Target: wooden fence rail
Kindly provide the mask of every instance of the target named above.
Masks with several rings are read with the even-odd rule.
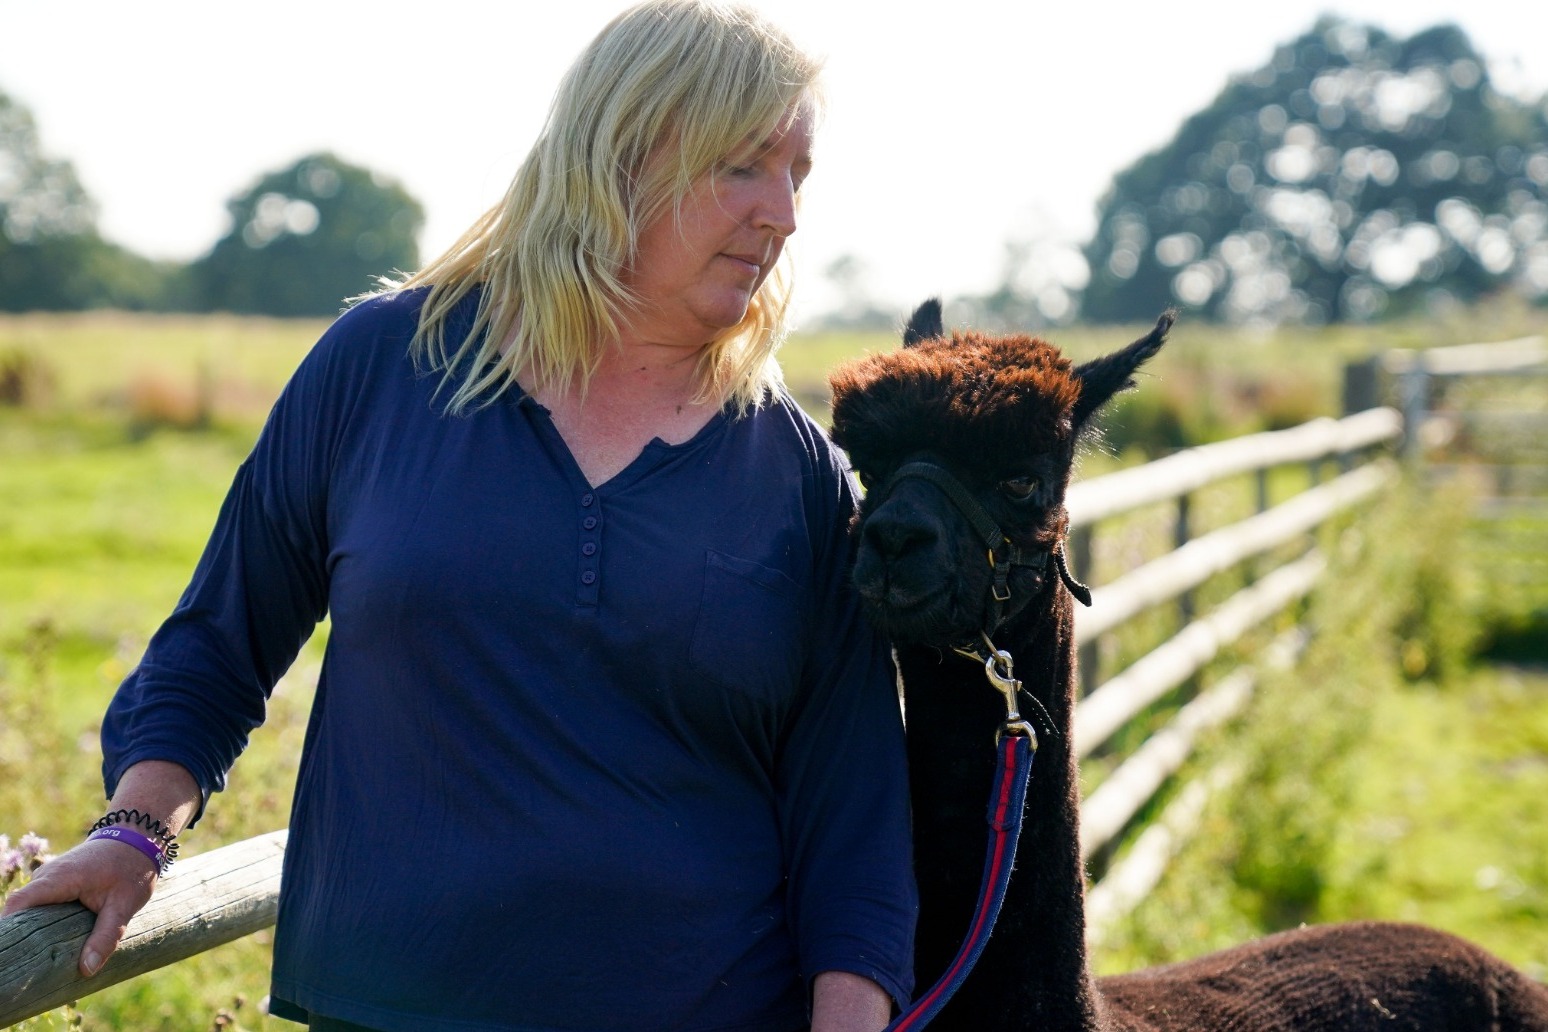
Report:
[[[1250,435],[1181,451],[1165,458],[1072,485],[1067,502],[1073,528],[1080,528],[1149,504],[1172,500],[1229,477],[1293,463],[1349,454],[1393,440],[1402,433],[1401,415],[1392,408],[1376,408],[1339,419],[1319,418],[1290,429]]]
[[[1191,498],[1201,489],[1233,477],[1251,474],[1256,478],[1258,510],[1268,510],[1268,474],[1273,468],[1303,462],[1316,471],[1331,457],[1345,470],[1366,451],[1402,437],[1402,416],[1394,409],[1377,407],[1336,420],[1323,417],[1290,429],[1246,436],[1182,451],[1166,458],[1073,485],[1067,498],[1071,521],[1071,548],[1077,569],[1090,569],[1097,524],[1158,502],[1175,505],[1173,544],[1180,550],[1191,541]],[[1120,620],[1105,627],[1089,612],[1077,624],[1082,682],[1091,686],[1101,681],[1100,656],[1093,640]],[[1193,616],[1193,583],[1173,594],[1184,623]],[[1150,581],[1130,581],[1125,588],[1142,587],[1152,594],[1163,589],[1157,572]],[[1200,562],[1202,550],[1192,549],[1186,562]],[[1108,601],[1119,596],[1110,590],[1104,594],[1104,606],[1119,605]],[[1137,612],[1144,605],[1123,602]],[[1231,548],[1217,539],[1214,548]]]
[[[1322,556],[1314,550],[1293,563],[1280,567],[1253,585],[1241,591],[1210,614],[1194,622],[1118,674],[1106,680],[1078,703],[1073,742],[1078,756],[1085,757],[1162,696],[1192,678],[1224,648],[1238,640],[1250,630],[1310,593],[1326,565]]]
[[[1322,419],[1294,428],[1199,447],[1145,465],[1073,485],[1069,500],[1071,519],[1088,549],[1099,524],[1143,506],[1173,502],[1179,510],[1177,548],[1095,590],[1093,607],[1077,615],[1076,639],[1087,647],[1150,607],[1188,599],[1183,630],[1125,669],[1097,684],[1089,667],[1084,673],[1094,689],[1079,703],[1075,747],[1086,756],[1147,709],[1189,681],[1233,642],[1312,591],[1325,564],[1314,548],[1266,572],[1212,611],[1193,619],[1190,593],[1223,570],[1305,540],[1320,524],[1378,491],[1395,476],[1393,464],[1368,453],[1402,434],[1401,416],[1393,409],[1376,409],[1338,420]],[[0,922],[0,1027],[268,926],[274,922],[285,834],[276,832],[184,860],[164,879],[151,903],[131,923],[123,946],[93,979],[80,979],[75,965],[93,916],[78,904],[39,908]],[[1088,858],[1107,849],[1187,759],[1199,735],[1241,711],[1251,693],[1255,671],[1243,667],[1189,701],[1105,780],[1084,804],[1082,851]],[[1096,931],[1146,892],[1211,787],[1228,779],[1220,771],[1185,787],[1132,851],[1093,888],[1091,923]],[[1245,475],[1260,477],[1259,513],[1189,541],[1186,514],[1190,494],[1223,479]],[[1346,472],[1269,509],[1261,479],[1275,466],[1335,460]]]
[[[1300,537],[1340,511],[1375,492],[1392,478],[1391,466],[1383,463],[1365,466],[1340,476],[1337,480],[1312,489],[1279,506],[1192,541],[1093,592],[1092,605],[1077,616],[1075,634],[1077,644],[1114,629],[1149,608],[1172,599],[1245,560]]]
[[[81,978],[77,966],[82,947],[96,916],[77,903],[30,909],[0,922],[0,1028],[136,976],[163,967],[273,925],[276,916],[282,857],[287,833],[280,830],[188,858],[167,875],[146,907],[132,920],[120,947],[93,978]]]
[[[1194,618],[1190,593],[1219,574],[1301,540],[1334,516],[1376,493],[1397,476],[1392,462],[1378,457],[1350,469],[1374,448],[1399,439],[1403,430],[1399,412],[1380,407],[1339,420],[1317,420],[1289,430],[1253,435],[1194,449],[1071,487],[1071,524],[1085,529],[1145,506],[1174,501],[1179,507],[1177,548],[1095,589],[1091,608],[1076,612],[1075,642],[1086,647],[1154,607],[1185,598],[1182,629],[1119,673],[1099,678],[1088,651],[1083,658],[1083,678],[1094,687],[1078,704],[1074,729],[1076,754],[1085,758],[1155,704],[1175,693],[1231,644],[1312,592],[1326,565],[1314,548],[1264,574],[1203,616]],[[1240,712],[1250,698],[1257,672],[1242,667],[1192,699],[1120,763],[1082,804],[1081,851],[1088,860],[1108,850],[1190,757],[1198,737]],[[1171,849],[1180,841],[1213,786],[1230,780],[1216,774],[1188,787],[1159,819],[1145,849],[1134,849],[1091,889],[1096,905],[1087,915],[1090,937],[1095,941],[1155,882]],[[1225,479],[1249,474],[1259,477],[1258,513],[1195,539],[1185,539],[1188,498],[1193,492]],[[1270,469],[1293,463],[1317,464],[1330,458],[1348,471],[1327,483],[1316,485],[1276,506],[1267,507],[1263,478]]]
[[[1548,372],[1548,338],[1535,336],[1495,343],[1468,344],[1417,351],[1396,348],[1345,368],[1345,410],[1363,409],[1393,400],[1401,407],[1405,429],[1402,451],[1407,458],[1417,458],[1425,442],[1426,430],[1437,395],[1449,384],[1470,379]]]

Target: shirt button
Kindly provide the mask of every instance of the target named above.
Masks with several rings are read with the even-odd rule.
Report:
[[[592,505],[594,501],[594,496],[591,492],[581,496],[580,503],[583,507],[588,507]]]
[[[595,572],[589,570],[583,572],[581,576],[582,583],[588,585],[593,584],[596,578]]]
[[[594,555],[596,551],[596,543],[588,542],[583,545],[582,550],[583,555],[588,556]]]
[[[597,518],[593,516],[588,516],[583,521],[583,528],[587,530],[591,530],[595,528],[597,524]]]

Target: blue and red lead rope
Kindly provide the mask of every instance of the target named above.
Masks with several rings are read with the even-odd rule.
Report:
[[[967,937],[944,975],[886,1028],[886,1032],[909,1032],[922,1028],[937,1015],[965,980],[984,949],[1003,903],[1010,877],[1021,828],[1025,797],[1035,752],[1033,740],[1023,735],[1006,735],[999,744],[993,792],[987,815],[990,833],[979,898]]]

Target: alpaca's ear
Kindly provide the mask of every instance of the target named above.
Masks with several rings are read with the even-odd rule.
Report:
[[[1077,366],[1074,372],[1082,387],[1073,414],[1073,423],[1078,433],[1093,414],[1117,393],[1135,385],[1132,375],[1137,368],[1157,353],[1164,343],[1176,317],[1175,310],[1168,310],[1162,314],[1154,328],[1149,334],[1117,352]]]
[[[931,298],[918,307],[908,321],[903,334],[903,347],[911,347],[923,341],[944,337],[944,331],[941,303],[938,298]]]

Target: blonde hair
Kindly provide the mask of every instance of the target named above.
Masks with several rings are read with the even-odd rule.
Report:
[[[664,212],[678,213],[692,184],[805,105],[817,106],[820,62],[799,50],[787,36],[751,9],[707,0],[650,0],[621,13],[587,47],[561,81],[545,126],[503,198],[444,253],[392,289],[429,286],[411,352],[422,367],[443,372],[443,385],[456,384],[447,411],[460,412],[488,402],[513,385],[517,369],[529,371],[539,384],[565,391],[576,383],[584,390],[604,348],[614,342],[627,315],[640,305],[620,277],[635,255],[641,227]],[[791,287],[787,258],[782,258],[752,299],[744,319],[705,347],[696,372],[701,400],[731,401],[744,413],[783,381],[774,354],[784,334]],[[477,287],[483,286],[472,328],[459,340],[448,340],[448,318],[455,306]]]

